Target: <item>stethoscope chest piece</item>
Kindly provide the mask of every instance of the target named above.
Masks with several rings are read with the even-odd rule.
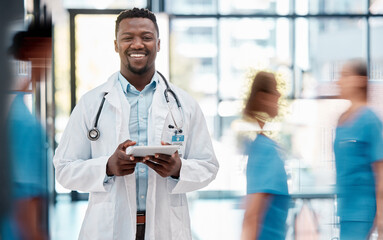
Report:
[[[92,128],[92,129],[88,131],[88,139],[92,141],[97,141],[95,140],[99,139],[100,135],[100,131],[96,128]]]

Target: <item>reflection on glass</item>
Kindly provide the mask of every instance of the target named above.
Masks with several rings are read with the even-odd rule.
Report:
[[[243,19],[223,19],[221,23],[220,40],[221,45],[220,52],[220,83],[219,90],[222,99],[237,99],[242,97],[246,78],[245,74],[251,67],[257,69],[267,68],[278,65],[289,65],[291,61],[290,49],[289,26],[289,20],[283,18],[275,19],[251,19],[245,18]]]
[[[382,14],[383,12],[383,1],[381,0],[370,0],[370,7],[369,9],[372,14]]]
[[[383,17],[379,18],[374,18],[370,19],[370,31],[371,35],[370,40],[370,63],[369,76],[370,80],[369,87],[369,101],[371,105],[382,120],[383,120],[383,110],[382,106],[383,98],[383,52],[381,46],[382,41],[383,43]]]
[[[136,0],[132,1],[118,0],[84,0],[80,1],[76,0],[63,0],[63,6],[67,9],[73,8],[96,9],[126,9],[136,7],[140,8],[144,8],[148,5],[146,0]]]
[[[345,60],[359,57],[366,58],[367,54],[367,41],[366,20],[358,18],[315,19],[299,18],[296,21],[296,65],[296,69],[302,73],[302,84],[304,85],[310,82],[316,86],[307,86],[301,89],[297,96],[306,96],[307,94],[312,97],[312,93],[308,94],[307,91],[311,91],[313,87],[316,87],[318,96],[331,96],[336,95],[336,88],[333,83],[338,76],[341,66]]]
[[[221,14],[247,14],[251,13],[272,14],[288,14],[290,7],[290,0],[229,0],[225,1],[219,1],[219,10]]]
[[[365,14],[367,11],[367,0],[339,0],[335,1],[331,0],[296,0],[295,9],[298,14],[356,14]]]
[[[119,62],[118,54],[114,51],[115,27],[116,15],[77,15],[75,19],[76,29],[76,99],[78,100],[84,93],[105,82],[110,75],[118,70]]]
[[[216,98],[217,84],[217,50],[216,41],[217,21],[214,19],[199,19],[197,20],[173,20],[171,27],[172,31],[171,36],[171,81],[193,95],[200,103],[202,109],[211,128],[214,124],[214,117],[217,111],[217,102]]]
[[[216,14],[217,12],[217,8],[216,8],[218,0],[166,0],[166,11],[170,13],[177,14],[197,14],[195,15],[202,14]]]
[[[371,59],[370,64],[370,80],[373,81],[382,81],[383,79],[383,52],[381,48],[381,44],[383,41],[383,18],[375,18],[370,20],[371,31],[370,46],[370,55]]]

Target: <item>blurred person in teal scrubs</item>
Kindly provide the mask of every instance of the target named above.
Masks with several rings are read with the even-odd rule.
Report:
[[[256,139],[249,144],[247,149],[248,159],[246,174],[247,180],[247,192],[242,230],[241,240],[284,240],[286,232],[286,221],[290,200],[287,184],[287,178],[284,166],[284,161],[281,153],[281,149],[275,141],[262,133],[257,134]],[[266,72],[259,72],[255,77],[251,89],[251,91],[244,110],[244,117],[256,123],[262,129],[267,121],[277,116],[278,112],[278,101],[281,95],[277,90],[277,83],[274,74]]]
[[[359,59],[355,59],[347,62],[342,68],[339,79],[337,83],[340,91],[340,98],[349,100],[351,104],[349,108],[340,116],[336,130],[336,135],[334,143],[334,148],[336,164],[336,172],[338,211],[338,215],[340,218],[340,240],[357,240],[368,239],[371,233],[375,220],[378,227],[379,239],[383,239],[382,230],[383,225],[382,220],[383,209],[382,202],[383,197],[382,193],[383,183],[383,151],[382,122],[367,104],[368,67],[364,61]]]
[[[30,86],[40,80],[45,72],[51,57],[51,33],[52,31],[50,23],[32,23],[29,27],[27,31],[22,31],[15,34],[12,45],[9,50],[14,59],[20,61],[19,64],[24,64],[30,68],[30,74],[22,80],[16,78],[9,95],[10,105],[6,119],[7,121],[7,131],[9,151],[9,157],[11,165],[12,193],[13,204],[9,216],[5,218],[1,225],[1,240],[43,240],[48,239],[48,195],[47,162],[45,150],[45,132],[39,121],[26,105],[24,96],[27,94],[32,94],[33,90]]]

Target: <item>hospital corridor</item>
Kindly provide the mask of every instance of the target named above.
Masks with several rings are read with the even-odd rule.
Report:
[[[383,74],[383,0],[71,0],[5,0],[0,3],[1,32],[0,79],[0,181],[2,186],[0,204],[0,240],[159,240],[338,240],[383,239]]]

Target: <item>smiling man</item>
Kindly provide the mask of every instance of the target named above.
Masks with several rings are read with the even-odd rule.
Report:
[[[83,96],[73,111],[68,124],[57,149],[54,160],[57,181],[66,188],[90,193],[89,204],[81,230],[79,239],[103,240],[108,239],[121,239],[186,240],[191,239],[190,222],[187,203],[186,193],[205,187],[215,178],[219,167],[213,149],[210,137],[203,114],[197,102],[185,92],[168,82],[155,70],[155,59],[160,47],[159,32],[155,15],[148,10],[135,8],[120,13],[116,21],[116,31],[115,50],[120,56],[120,70],[111,76],[106,83],[92,90]],[[153,156],[137,157],[126,154],[126,150],[134,145],[145,146],[154,146],[177,143],[179,150],[171,155],[157,154]]]

